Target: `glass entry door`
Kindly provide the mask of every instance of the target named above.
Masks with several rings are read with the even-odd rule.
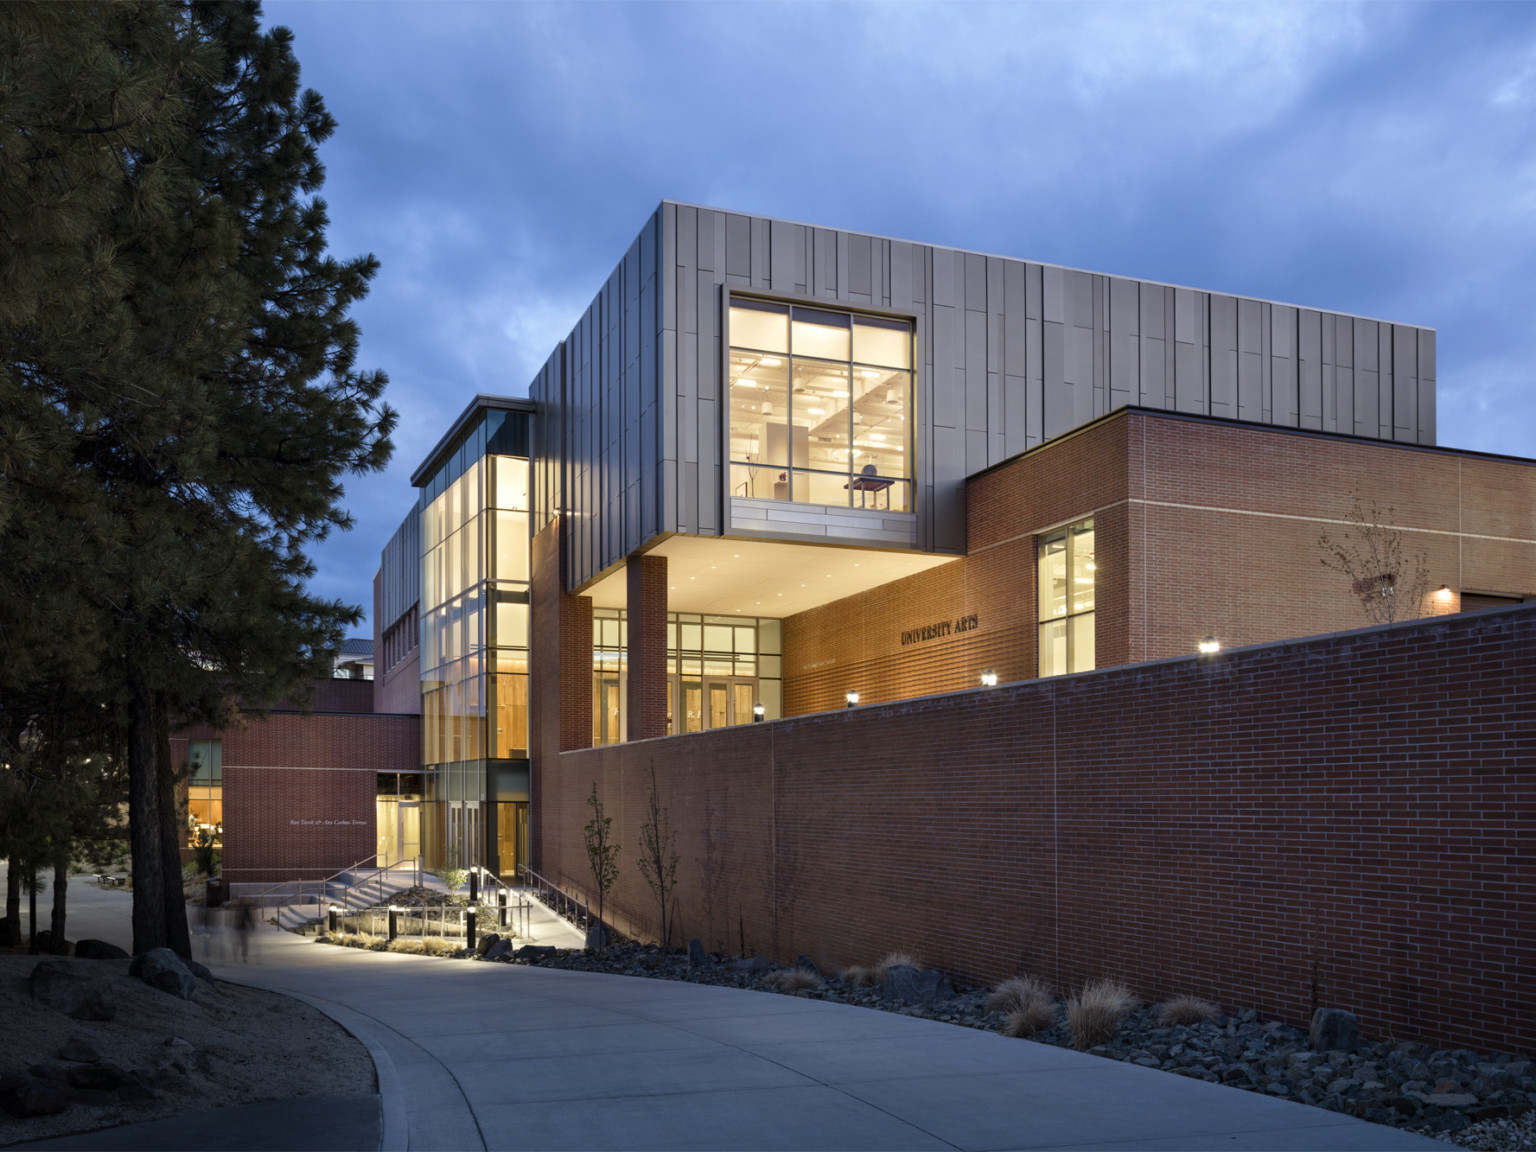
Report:
[[[672,678],[672,693],[679,706],[673,712],[682,719],[681,732],[696,732],[752,722],[753,708],[757,701],[757,683],[755,679],[728,677],[705,677],[701,679],[687,678]]]

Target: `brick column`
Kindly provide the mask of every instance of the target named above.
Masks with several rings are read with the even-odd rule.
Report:
[[[667,615],[667,560],[665,556],[642,555],[630,557],[627,563],[627,658],[628,692],[627,740],[637,740],[667,735],[666,695],[668,690],[666,625]]]

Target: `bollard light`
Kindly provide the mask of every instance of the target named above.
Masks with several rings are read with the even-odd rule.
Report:
[[[854,690],[848,690],[845,695],[846,707],[851,708],[855,707],[859,702],[859,693]]]
[[[753,723],[763,722],[765,718],[765,714],[766,710],[764,704],[758,703],[753,706]]]
[[[1198,650],[1201,654],[1206,655],[1214,654],[1220,650],[1220,642],[1213,636],[1207,635],[1198,643]]]
[[[995,671],[989,668],[982,672],[980,679],[982,686],[989,687],[993,687],[997,685],[998,681],[998,677]]]

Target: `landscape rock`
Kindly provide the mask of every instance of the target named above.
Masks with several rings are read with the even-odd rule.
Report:
[[[477,944],[476,950],[479,955],[484,956],[502,939],[497,933],[487,933],[481,935]]]
[[[41,954],[48,954],[69,955],[73,945],[67,939],[63,941],[63,947],[55,950],[52,945],[52,929],[42,929],[36,935],[36,953]]]
[[[557,955],[559,950],[552,946],[525,945],[516,949],[514,954],[517,959],[527,961],[535,961],[553,957]]]
[[[688,965],[690,969],[702,968],[706,962],[706,956],[701,941],[697,938],[688,940]]]
[[[607,947],[609,942],[609,933],[607,927],[600,923],[594,923],[588,927],[585,940],[585,948],[590,951],[599,951]]]
[[[513,953],[513,946],[511,940],[498,938],[487,949],[483,955],[487,961],[502,961],[510,958]]]
[[[774,966],[763,956],[755,956],[736,960],[729,965],[731,971],[738,972],[752,973],[766,971]]]
[[[61,1064],[45,1063],[30,1065],[28,1071],[30,1075],[37,1078],[55,1080],[67,1082],[70,1069]]]
[[[797,955],[794,967],[800,969],[808,971],[819,976],[822,974],[816,964],[805,954]]]
[[[1360,1045],[1360,1037],[1357,1019],[1352,1013],[1339,1009],[1319,1008],[1312,1018],[1309,1039],[1312,1047],[1321,1052],[1338,1050],[1352,1052]]]
[[[72,1091],[68,1085],[60,1081],[34,1078],[14,1083],[7,1077],[5,1082],[0,1083],[0,1106],[13,1117],[22,1118],[57,1114],[65,1110],[71,1102]]]
[[[114,1091],[128,1080],[128,1076],[122,1068],[110,1063],[79,1065],[68,1070],[67,1080],[71,1087],[101,1091]]]
[[[101,1061],[101,1056],[97,1049],[86,1040],[80,1037],[72,1037],[61,1048],[57,1054],[58,1059],[76,1063],[92,1064]]]
[[[211,970],[201,963],[194,960],[187,960],[183,962],[191,973],[196,977],[211,984],[215,981]]]
[[[104,941],[93,939],[84,939],[76,943],[74,947],[74,954],[77,958],[97,960],[129,959],[130,955],[127,951],[116,945]]]
[[[184,1000],[190,1000],[196,989],[196,978],[185,962],[169,948],[156,948],[132,958],[129,975],[135,976],[156,989]]]
[[[905,965],[894,965],[887,969],[886,977],[879,990],[882,999],[901,1003],[928,1006],[953,997],[953,990],[943,974],[933,969],[921,970]]]
[[[38,962],[29,978],[29,990],[34,1001],[77,1020],[102,1021],[114,1019],[117,1007],[106,990],[92,975],[68,959],[46,959]]]

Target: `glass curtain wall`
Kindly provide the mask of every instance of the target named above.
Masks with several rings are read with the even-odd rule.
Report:
[[[667,614],[668,732],[678,734],[753,722],[754,706],[763,705],[765,721],[782,717],[782,666],[781,627],[779,619],[671,613]],[[593,613],[593,745],[617,744],[625,738],[627,614],[623,609],[596,609]]]
[[[732,296],[730,303],[730,480],[731,496],[906,511],[911,507],[912,330],[908,322]]]
[[[421,612],[423,767],[421,846],[429,866],[486,864],[493,818],[487,811],[487,765],[494,761],[525,761],[528,753],[528,591],[530,555],[526,418],[521,414],[492,410],[422,491],[422,581]]]

